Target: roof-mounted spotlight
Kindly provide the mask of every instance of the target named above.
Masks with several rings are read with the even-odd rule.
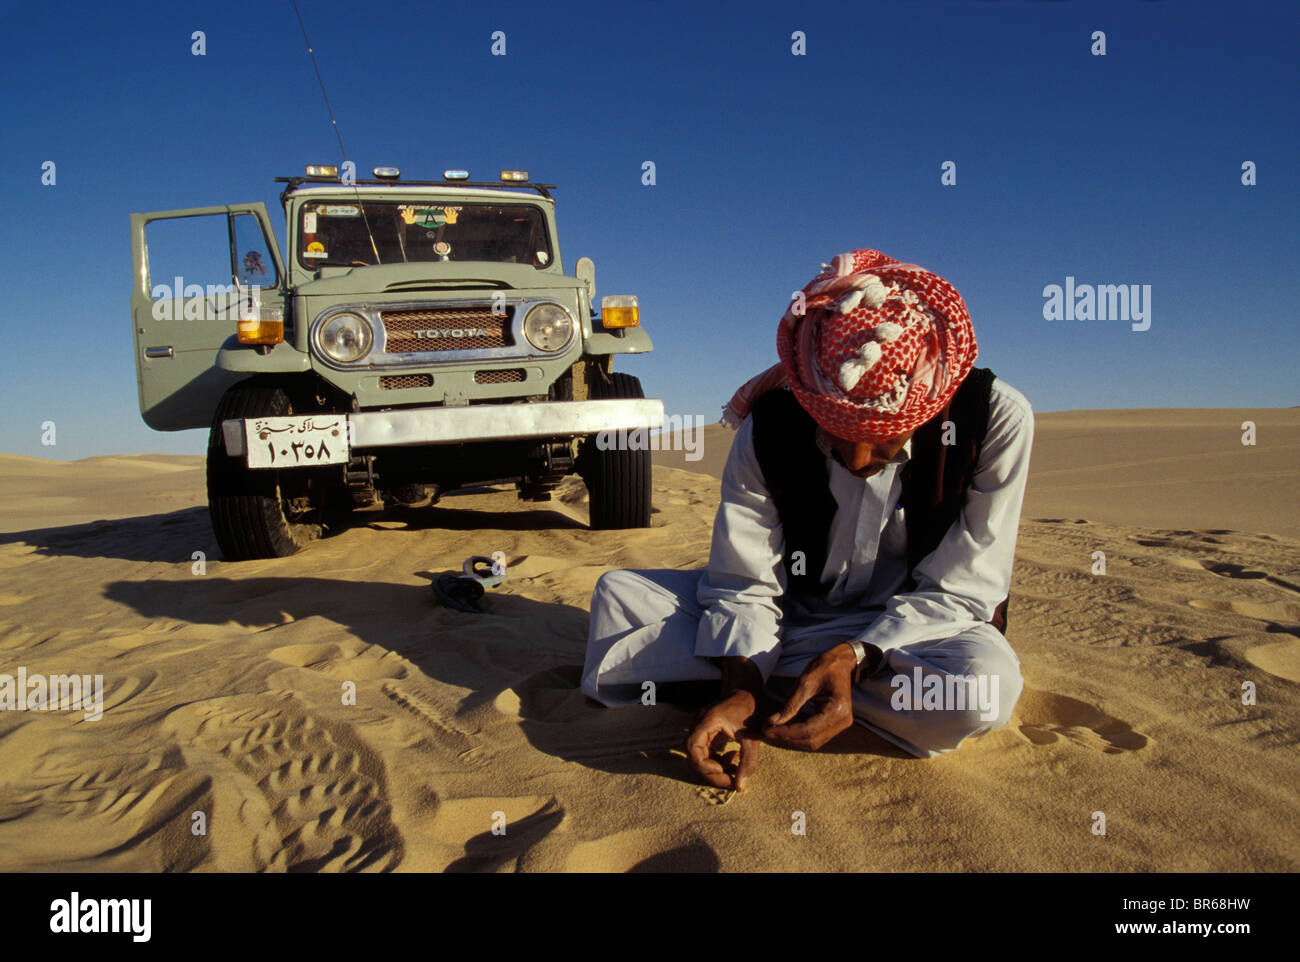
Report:
[[[307,165],[305,169],[306,177],[310,179],[338,179],[338,167],[334,165]]]
[[[443,171],[444,180],[451,181],[464,181],[469,179],[469,171],[460,169],[451,169]]]
[[[400,176],[400,170],[395,167],[375,167],[372,172],[374,177],[379,180],[397,180]]]
[[[528,170],[501,170],[499,179],[503,182],[527,182],[529,178]]]

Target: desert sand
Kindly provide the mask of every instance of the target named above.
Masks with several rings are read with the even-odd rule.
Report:
[[[729,430],[710,426],[702,460],[657,453],[653,527],[624,533],[587,531],[584,486],[570,478],[551,504],[519,503],[511,491],[449,497],[420,515],[358,515],[354,525],[289,559],[223,564],[208,524],[201,458],[149,455],[60,462],[0,455],[0,673],[103,673],[103,719],[76,712],[0,711],[0,870],[803,871],[1297,871],[1300,862],[1300,510],[1300,409],[1098,411],[1040,414],[1013,584],[1008,635],[1020,656],[1027,686],[1011,724],[937,760],[910,760],[856,728],[814,755],[765,746],[751,787],[739,795],[697,785],[679,749],[693,712],[664,704],[606,711],[576,690],[594,581],[611,567],[701,567],[706,561]],[[487,614],[470,616],[437,606],[429,587],[432,576],[499,549],[508,559],[509,580],[486,598]],[[1245,419],[1257,424],[1257,445],[1240,443]],[[806,835],[791,832],[795,812],[804,813]],[[1095,812],[1105,812],[1106,835],[1094,835]],[[1245,682],[1253,683],[1257,704],[1242,704]]]

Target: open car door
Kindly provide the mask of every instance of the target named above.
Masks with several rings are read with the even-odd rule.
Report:
[[[153,429],[170,431],[208,427],[225,389],[245,376],[214,367],[221,345],[236,333],[237,321],[259,308],[263,316],[285,311],[285,271],[265,204],[253,203],[134,214],[130,218],[133,258],[131,314],[141,416]]]

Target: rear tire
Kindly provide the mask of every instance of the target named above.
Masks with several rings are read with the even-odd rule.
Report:
[[[207,489],[212,526],[224,559],[230,561],[288,557],[323,535],[320,489],[313,489],[311,476],[305,471],[286,472],[247,469],[242,458],[227,455],[221,423],[225,420],[294,414],[289,397],[282,388],[245,381],[230,388],[219,402],[210,433],[207,457]],[[296,499],[300,505],[304,496],[314,503],[307,511],[298,510],[292,502]]]
[[[650,527],[652,492],[652,470],[649,450],[599,450],[594,437],[585,442],[583,475],[589,494],[590,527],[594,529],[618,529]],[[598,378],[592,385],[592,399],[641,399],[645,396],[638,378],[622,373],[612,373],[609,384]]]

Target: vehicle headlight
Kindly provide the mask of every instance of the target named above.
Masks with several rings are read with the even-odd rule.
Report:
[[[333,316],[319,329],[317,340],[319,347],[332,360],[339,363],[348,363],[357,361],[370,352],[373,342],[373,335],[369,325],[363,318],[356,314],[345,312]]]
[[[574,325],[568,312],[556,304],[539,304],[530,310],[524,320],[523,331],[526,338],[537,349],[548,352],[556,351],[564,347],[573,336]]]

